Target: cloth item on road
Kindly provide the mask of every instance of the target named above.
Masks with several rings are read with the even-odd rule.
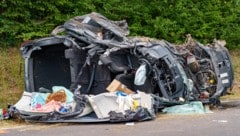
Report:
[[[164,108],[162,111],[169,114],[196,114],[194,113],[201,114],[206,113],[205,109],[202,103],[203,102],[197,101],[193,102],[192,102],[185,104],[181,105],[177,105],[169,107]]]

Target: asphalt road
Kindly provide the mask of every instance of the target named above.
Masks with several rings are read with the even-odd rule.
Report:
[[[213,113],[192,115],[159,115],[154,121],[128,123],[112,124],[103,123],[97,124],[86,124],[80,123],[74,124],[64,123],[52,124],[32,123],[27,125],[10,128],[3,128],[2,131],[7,132],[0,135],[13,136],[72,136],[76,135],[81,136],[136,136],[198,136],[240,136],[240,101],[235,101],[233,102],[226,102],[222,105],[226,108],[224,109],[213,109]]]

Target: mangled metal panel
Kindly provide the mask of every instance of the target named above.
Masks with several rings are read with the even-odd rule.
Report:
[[[49,90],[52,86],[59,85],[69,88],[76,98],[80,94],[84,96],[91,95],[95,95],[93,98],[100,96],[107,92],[106,87],[115,79],[127,86],[127,88],[134,92],[140,91],[150,94],[154,101],[147,106],[152,105],[157,109],[170,105],[181,104],[191,101],[198,101],[216,104],[219,102],[219,97],[225,94],[228,88],[232,88],[234,79],[231,61],[229,54],[226,48],[217,42],[208,46],[204,46],[197,42],[190,40],[182,46],[176,46],[164,40],[159,40],[143,37],[127,37],[129,33],[128,26],[125,20],[119,21],[113,21],[95,12],[89,14],[73,18],[69,20],[62,25],[55,28],[52,32],[52,36],[25,43],[21,49],[23,57],[25,58],[25,76],[26,92],[42,92],[41,87],[45,88]],[[79,122],[84,121],[79,118],[74,118],[83,110],[81,105],[76,112],[75,110],[67,116],[55,111],[49,119],[42,117],[33,117],[29,114],[28,119],[38,118],[42,121],[60,121],[64,122],[68,121]],[[127,119],[123,113],[111,112],[111,116],[108,118],[105,113],[103,117],[107,117],[107,120],[122,121],[133,120],[135,115],[146,115],[146,119],[142,118],[139,120],[152,119],[144,109],[140,108],[139,110],[126,112],[132,117]],[[98,118],[96,115],[89,120]],[[19,103],[15,106],[20,109]],[[78,101],[82,99],[74,99]],[[119,120],[116,117],[122,118]]]

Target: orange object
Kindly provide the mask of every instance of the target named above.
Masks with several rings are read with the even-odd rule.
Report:
[[[66,102],[66,94],[64,90],[60,90],[56,92],[51,94],[47,97],[46,103],[47,103],[53,100],[55,101],[62,102],[62,103]]]
[[[135,93],[133,91],[128,88],[127,87],[127,86],[123,84],[119,81],[115,79],[111,82],[111,83],[106,89],[110,92],[121,91],[127,94],[130,94]]]

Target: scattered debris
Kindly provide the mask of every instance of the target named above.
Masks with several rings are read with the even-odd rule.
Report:
[[[128,122],[124,125],[130,126],[134,126],[136,124],[133,122]]]
[[[206,111],[202,103],[203,102],[194,101],[196,102],[191,102],[187,104],[180,105],[170,106],[172,107],[167,107],[162,110],[164,113],[173,114],[201,114],[206,113]]]
[[[92,122],[109,121],[113,122],[134,121],[141,121],[153,119],[158,111],[173,105],[183,106],[196,104],[201,105],[206,103],[219,104],[219,97],[226,94],[228,88],[232,88],[234,79],[232,66],[229,54],[226,48],[222,45],[225,42],[219,42],[215,40],[214,43],[205,46],[200,43],[193,40],[189,34],[185,45],[176,46],[164,40],[160,40],[143,37],[127,37],[129,33],[127,22],[125,20],[119,21],[113,21],[95,12],[81,16],[74,17],[52,31],[52,36],[31,41],[25,44],[21,47],[22,55],[25,60],[25,81],[26,89],[22,97],[19,102],[10,108],[10,116],[17,115],[26,120],[32,121],[53,122]],[[55,85],[65,86],[57,89],[50,89]],[[35,110],[39,108],[43,108],[40,110]]]
[[[9,115],[7,110],[3,109],[0,108],[0,120],[7,119],[9,118]]]
[[[228,123],[228,121],[226,120],[213,120],[213,122],[224,123]]]
[[[3,118],[3,109],[0,109],[0,120],[4,119]]]

